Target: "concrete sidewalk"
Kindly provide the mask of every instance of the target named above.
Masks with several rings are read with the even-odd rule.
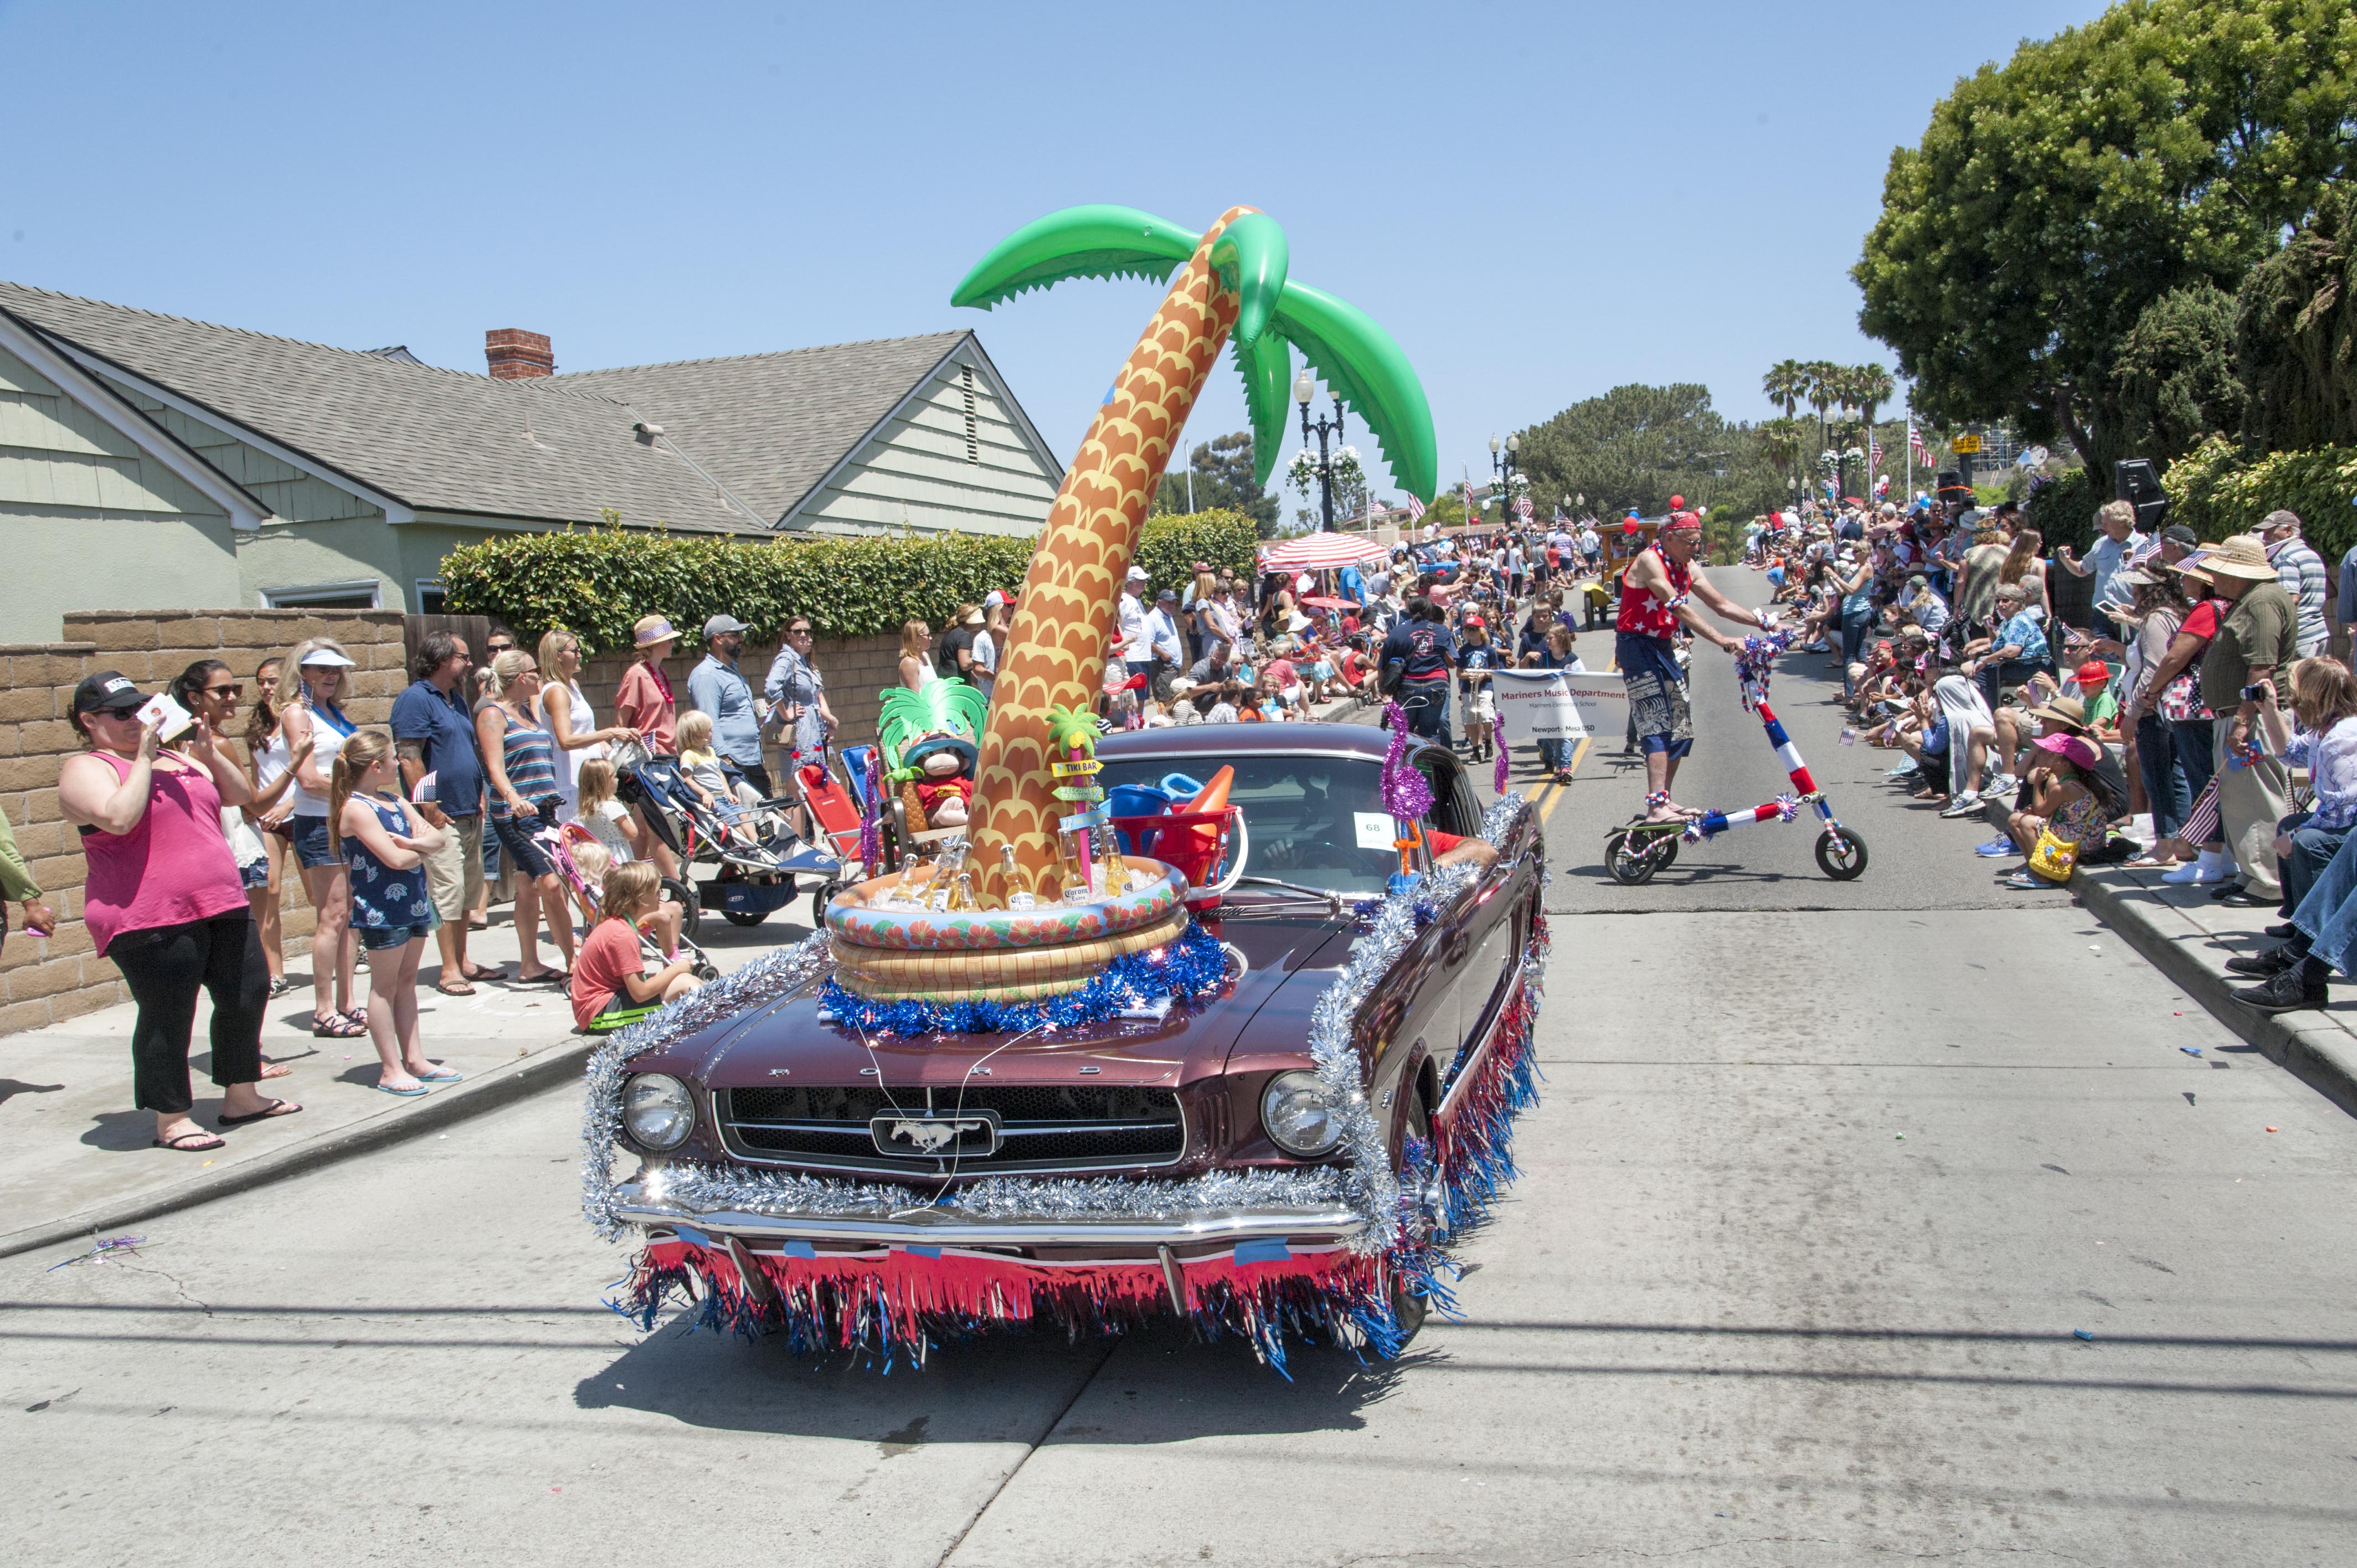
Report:
[[[2357,990],[2335,976],[2333,996],[2326,1008],[2266,1015],[2233,1000],[2231,992],[2257,982],[2224,969],[2227,959],[2253,954],[2275,944],[2264,929],[2283,919],[2274,908],[2236,908],[2212,900],[2212,886],[2174,886],[2162,883],[2160,871],[2107,867],[2077,870],[2069,885],[2073,896],[2220,1022],[2352,1114],[2357,1116]],[[2005,824],[2005,806],[1990,800],[1983,813],[2002,833]]]
[[[290,944],[289,969],[297,989],[272,1003],[262,1042],[265,1059],[292,1066],[293,1076],[264,1082],[264,1093],[302,1104],[301,1113],[222,1131],[225,1147],[198,1154],[153,1148],[154,1115],[133,1108],[129,1039],[135,1010],[127,1004],[0,1039],[0,1257],[78,1236],[109,1234],[153,1217],[435,1130],[578,1075],[593,1041],[576,1034],[564,987],[479,982],[473,997],[445,997],[432,988],[440,970],[431,956],[421,972],[421,1032],[429,1057],[466,1074],[465,1080],[411,1100],[376,1090],[378,1056],[367,1036],[336,1040],[311,1036],[308,940]],[[707,918],[700,942],[724,972],[811,930],[781,913],[748,929]],[[190,1055],[196,1120],[211,1129],[221,1108],[221,1090],[210,1082],[209,1004],[201,1000]],[[469,958],[514,972],[517,948],[508,908],[494,909],[492,926],[470,939]],[[366,1002],[365,960],[355,1001]],[[557,956],[543,933],[543,960]]]

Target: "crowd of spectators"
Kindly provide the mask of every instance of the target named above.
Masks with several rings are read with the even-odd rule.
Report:
[[[2080,865],[2114,864],[2158,871],[2161,883],[2200,887],[2220,904],[2276,910],[2275,947],[2227,965],[2256,982],[2235,994],[2250,1005],[2274,1011],[2323,1005],[2329,972],[2357,961],[2357,867],[2341,853],[2357,816],[2357,677],[2331,650],[2357,605],[2357,550],[2341,563],[2341,595],[2293,512],[2275,511],[2255,533],[2203,543],[2181,525],[2144,533],[2128,501],[2104,505],[2090,550],[2044,549],[2016,509],[1919,499],[1915,506],[1781,513],[1753,524],[1746,546],[1803,627],[1804,647],[1839,664],[1857,736],[1905,754],[1889,776],[1949,817],[1975,817],[1997,801],[2007,828],[1975,852],[2003,865],[2000,880],[2021,889],[2060,885]],[[2076,627],[2056,613],[2051,571],[2090,580],[2093,608]]]

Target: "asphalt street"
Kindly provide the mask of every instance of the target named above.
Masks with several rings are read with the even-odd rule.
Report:
[[[1433,1322],[1395,1364],[1305,1351],[1283,1381],[1234,1343],[1196,1347],[1175,1330],[1076,1345],[1029,1335],[948,1348],[920,1371],[796,1360],[775,1345],[630,1326],[598,1304],[626,1261],[579,1220],[576,1090],[552,1091],[436,1135],[150,1223],[137,1259],[59,1267],[70,1247],[0,1262],[0,1392],[15,1503],[0,1524],[0,1554],[39,1563],[585,1563],[620,1556],[861,1565],[1264,1564],[1863,1563],[1900,1556],[2040,1563],[2347,1563],[2357,1522],[2357,1125],[2215,1024],[2065,897],[1993,896],[1969,850],[1982,824],[1932,821],[1867,780],[1884,755],[1840,748],[1802,654],[1776,687],[1803,750],[1875,852],[1866,878],[1844,887],[1816,875],[1801,825],[1746,829],[1634,891],[1602,880],[1596,846],[1642,792],[1592,754],[1550,812],[1554,954],[1541,1036],[1544,1099],[1519,1125],[1520,1181],[1465,1251],[1464,1322]],[[1782,779],[1709,652],[1696,679],[1704,739],[1682,796],[1698,804],[1755,803]]]

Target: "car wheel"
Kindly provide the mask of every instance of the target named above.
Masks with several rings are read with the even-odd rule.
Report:
[[[1822,833],[1815,846],[1815,860],[1825,875],[1835,881],[1850,881],[1862,875],[1867,865],[1868,854],[1865,841],[1852,828],[1843,827],[1837,833],[1830,828]]]
[[[1410,1289],[1395,1276],[1391,1284],[1390,1304],[1400,1330],[1399,1343],[1403,1348],[1415,1337],[1430,1313],[1429,1298]],[[1430,1117],[1420,1090],[1413,1086],[1407,1089],[1408,1101],[1401,1130],[1400,1147],[1394,1151],[1393,1161],[1395,1171],[1401,1167],[1407,1140],[1430,1141]]]

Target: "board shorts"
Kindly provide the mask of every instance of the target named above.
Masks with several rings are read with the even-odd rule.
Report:
[[[1663,753],[1673,761],[1683,759],[1692,747],[1691,709],[1672,642],[1631,632],[1617,633],[1617,660],[1626,686],[1632,725],[1645,754]]]

